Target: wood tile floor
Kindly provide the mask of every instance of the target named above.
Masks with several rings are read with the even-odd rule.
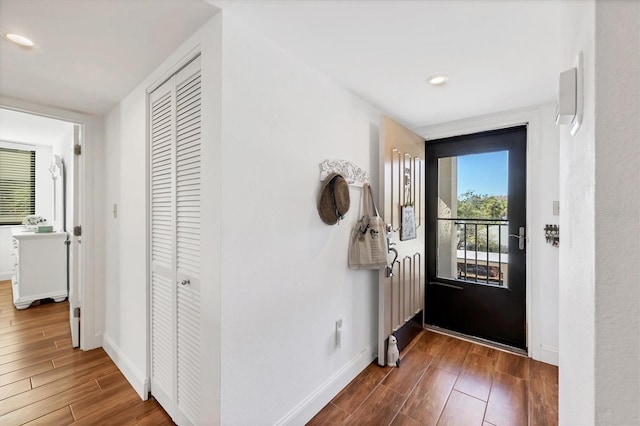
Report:
[[[524,425],[557,425],[558,385],[558,369],[553,366],[430,331],[424,330],[401,354],[401,368],[378,367],[375,363],[370,365],[344,389],[310,421],[308,425],[392,425],[396,426],[435,425],[477,425],[481,426]]]
[[[4,426],[25,424],[34,425],[173,425],[172,421],[155,400],[142,401],[111,360],[101,348],[87,352],[72,348],[68,321],[69,303],[45,303],[22,310],[16,310],[12,304],[11,281],[0,281],[0,425]]]

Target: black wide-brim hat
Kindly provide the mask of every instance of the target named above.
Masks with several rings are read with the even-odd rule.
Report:
[[[342,219],[349,209],[350,205],[350,197],[348,185],[343,176],[338,173],[331,173],[326,179],[321,190],[318,206],[318,210],[320,217],[326,224],[331,225],[335,224]]]

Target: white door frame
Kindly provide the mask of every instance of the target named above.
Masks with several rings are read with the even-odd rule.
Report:
[[[97,290],[102,288],[102,277],[95,274],[98,269],[95,255],[98,244],[96,237],[95,220],[95,212],[101,209],[95,209],[94,191],[95,183],[94,166],[96,149],[102,142],[100,118],[52,107],[45,106],[10,98],[0,97],[0,108],[66,121],[81,126],[82,154],[80,158],[82,175],[78,177],[82,180],[80,197],[79,216],[73,220],[82,225],[82,243],[78,245],[80,261],[76,266],[80,273],[78,281],[79,304],[81,309],[80,344],[81,350],[89,350],[102,346],[102,334],[103,322],[102,313],[105,307],[96,305],[96,300],[104,300],[104,297],[96,297]]]

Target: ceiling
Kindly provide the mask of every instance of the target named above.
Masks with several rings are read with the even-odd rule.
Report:
[[[0,33],[13,32],[27,36],[34,41],[35,47],[31,49],[21,48],[0,37],[0,95],[89,114],[105,114],[132,90],[184,41],[219,10],[200,0],[0,0]]]
[[[23,33],[35,40],[36,48],[28,51],[0,38],[0,95],[91,114],[104,114],[110,110],[220,8],[265,36],[384,112],[414,127],[550,102],[554,99],[560,63],[560,2],[556,0],[426,0],[420,1],[272,0],[0,0],[0,30]],[[449,83],[439,88],[426,85],[426,77],[439,72],[449,74]]]
[[[560,0],[492,0],[348,1],[342,0],[282,1],[208,0],[213,4],[249,23],[252,28],[263,34],[313,67],[332,77],[354,93],[385,112],[414,127],[550,102],[554,100],[561,63]],[[449,83],[439,88],[426,85],[427,77],[437,73],[448,73]]]
[[[40,145],[53,146],[65,137],[72,135],[73,124],[68,122],[6,109],[0,109],[0,141],[21,143],[32,145]]]

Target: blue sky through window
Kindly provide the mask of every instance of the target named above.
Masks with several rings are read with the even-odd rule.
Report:
[[[458,175],[457,188],[458,196],[472,189],[476,194],[499,195],[508,195],[508,151],[500,151],[496,152],[459,156],[457,162]]]

